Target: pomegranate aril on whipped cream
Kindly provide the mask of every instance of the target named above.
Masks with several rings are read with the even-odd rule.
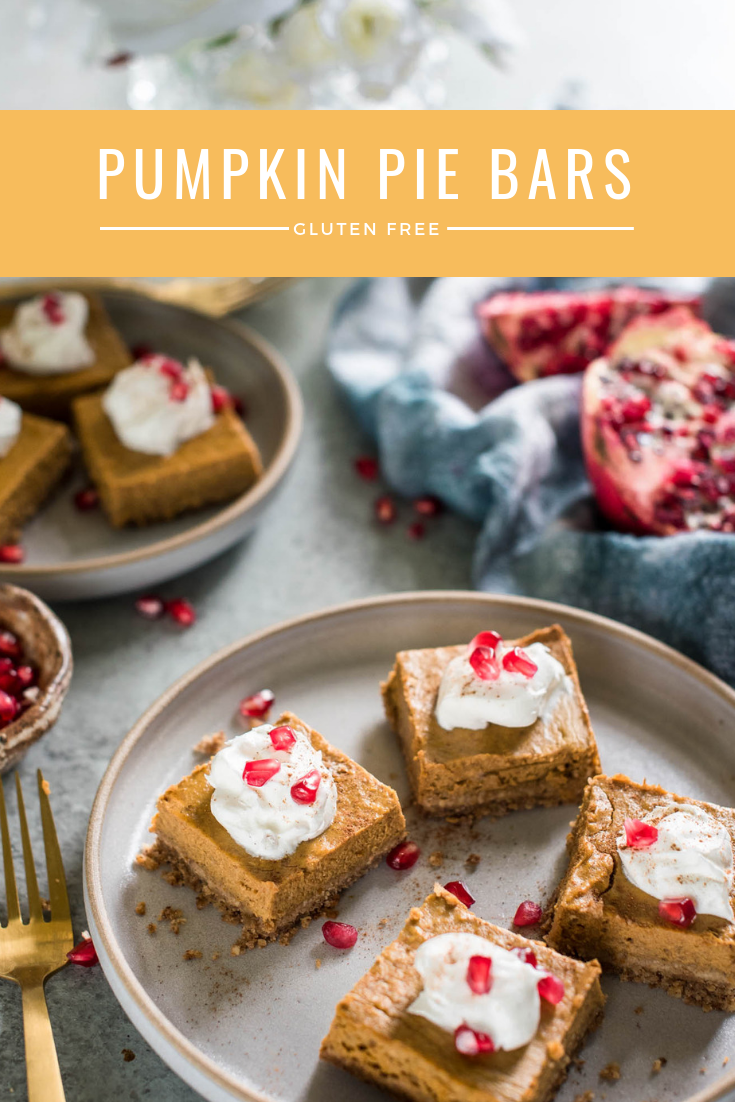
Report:
[[[392,868],[401,871],[406,870],[412,867],[418,859],[421,851],[417,844],[409,840],[405,840],[393,848],[387,855],[386,860],[388,865]]]
[[[476,994],[488,994],[492,985],[492,958],[481,955],[474,955],[469,959],[467,970],[467,983],[471,990]]]
[[[458,1052],[465,1056],[476,1056],[493,1053],[495,1049],[492,1039],[487,1035],[473,1030],[465,1025],[459,1025],[455,1031],[454,1037],[455,1047]]]
[[[312,769],[305,775],[298,780],[291,788],[291,796],[294,801],[301,804],[308,805],[313,804],[316,800],[321,781],[321,773],[316,769]]]
[[[469,662],[476,676],[482,680],[496,680],[500,674],[501,668],[493,650],[485,646],[477,646],[471,652],[469,658]]]
[[[43,297],[42,304],[42,309],[45,316],[52,325],[62,325],[66,319],[61,301],[58,295],[54,294],[48,294]]]
[[[277,751],[290,752],[296,743],[296,737],[292,729],[289,726],[284,725],[272,728],[269,733],[270,740],[275,750]]]
[[[657,841],[658,837],[658,831],[656,827],[637,819],[625,819],[624,826],[626,845],[631,848],[638,849],[644,849],[649,847]]]
[[[671,924],[683,928],[687,928],[692,925],[696,917],[696,909],[691,899],[687,898],[677,899],[660,900],[658,907],[658,912],[662,919]]]
[[[629,326],[607,353],[588,368],[583,387],[582,433],[586,464],[601,511],[621,530],[642,534],[668,535],[704,529],[735,531],[735,344],[716,335],[707,324],[679,307],[655,318],[640,319]]]
[[[543,376],[583,371],[592,360],[601,355],[629,322],[640,315],[657,315],[678,304],[693,312],[699,307],[699,300],[693,296],[670,296],[659,292],[624,286],[617,289],[587,292],[558,291],[526,292],[501,292],[494,295],[477,309],[485,337],[516,378],[523,382]]]
[[[246,762],[243,771],[243,778],[250,787],[261,787],[279,772],[282,764],[276,759],[258,759]]]
[[[563,999],[565,990],[564,983],[558,977],[548,974],[538,980],[538,989],[540,997],[552,1005],[556,1005]]]
[[[344,923],[331,920],[326,920],[322,927],[322,933],[325,941],[330,945],[339,949],[346,949],[354,946],[358,938],[358,931],[354,926]]]
[[[510,672],[519,673],[528,678],[532,678],[539,668],[531,659],[525,651],[518,647],[515,647],[505,653],[503,657],[503,668]]]

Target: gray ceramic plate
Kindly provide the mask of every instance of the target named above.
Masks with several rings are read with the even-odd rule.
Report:
[[[193,746],[202,734],[224,727],[230,735],[242,729],[233,717],[242,695],[266,686],[275,690],[278,706],[294,710],[408,800],[406,777],[397,745],[382,716],[379,688],[397,649],[463,641],[491,626],[511,638],[558,619],[571,636],[606,772],[622,771],[692,796],[731,806],[735,803],[735,693],[700,667],[651,639],[615,623],[565,607],[516,598],[446,592],[380,597],[288,623],[224,649],[179,681],[142,717],[115,755],[102,782],[91,817],[86,853],[86,900],[89,922],[107,978],[132,1021],[172,1068],[208,1099],[266,1099],[270,1102],[378,1102],[384,1095],[317,1061],[318,1048],[337,1003],[401,928],[410,908],[429,892],[435,879],[467,878],[480,916],[507,927],[521,899],[548,897],[563,870],[565,838],[574,807],[523,812],[470,828],[418,820],[408,809],[410,835],[422,845],[423,857],[410,872],[396,873],[383,864],[350,889],[340,905],[340,917],[361,930],[354,950],[342,954],[323,943],[318,920],[285,947],[277,944],[233,958],[228,951],[236,933],[210,908],[197,912],[193,894],[133,865],[136,852],[145,842],[156,795],[194,766]],[[706,1014],[655,990],[606,977],[603,984],[609,997],[604,1024],[585,1047],[583,1068],[573,1070],[558,1099],[569,1102],[588,1089],[617,1102],[702,1102],[720,1097],[735,1081],[723,1063],[735,1054],[735,1021],[721,1013]],[[146,932],[147,923],[169,904],[183,910],[188,921],[177,938],[161,924],[154,938]],[[620,1063],[623,1077],[614,1085],[599,1081],[598,1072],[612,1060]],[[477,871],[468,875],[463,861],[471,852],[483,856]],[[444,853],[443,866],[432,869],[427,857],[436,850]],[[202,949],[203,960],[183,961],[185,949]],[[658,1076],[651,1069],[658,1057],[668,1061]],[[143,899],[148,915],[137,917],[134,908]]]
[[[302,413],[300,394],[291,372],[272,347],[240,323],[226,319],[216,319],[182,307],[158,302],[134,291],[105,289],[101,292],[113,320],[131,347],[143,343],[179,358],[194,356],[213,369],[219,381],[247,401],[247,424],[262,453],[265,471],[260,481],[245,494],[229,504],[196,511],[167,522],[140,528],[113,530],[101,512],[79,513],[73,505],[73,493],[88,482],[80,463],[71,478],[66,479],[24,531],[22,540],[28,556],[23,566],[0,566],[0,580],[21,584],[45,598],[57,600],[90,598],[147,588],[202,564],[244,537],[254,527],[290,465],[300,436]]]

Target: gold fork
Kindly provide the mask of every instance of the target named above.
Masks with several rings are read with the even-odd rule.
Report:
[[[44,778],[39,770],[37,775],[48,879],[51,914],[50,922],[44,919],[19,775],[15,776],[28,900],[29,922],[22,921],[14,869],[3,786],[0,780],[0,824],[7,903],[8,924],[0,929],[0,976],[18,984],[22,991],[25,1048],[29,1102],[64,1102],[64,1091],[44,991],[44,980],[67,963],[66,953],[72,949],[74,943],[63,864]]]

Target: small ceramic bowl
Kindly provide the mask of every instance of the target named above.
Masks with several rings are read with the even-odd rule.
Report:
[[[52,611],[41,600],[25,589],[9,584],[0,584],[0,630],[10,630],[22,643],[25,660],[38,669],[39,696],[18,718],[0,730],[0,774],[9,770],[20,760],[32,743],[38,739],[56,722],[71,679],[73,666],[71,643],[65,627]]]

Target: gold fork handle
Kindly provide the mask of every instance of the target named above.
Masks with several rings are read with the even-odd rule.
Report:
[[[26,1061],[27,1071],[28,1102],[65,1102],[65,1097],[52,1030],[42,982],[22,987],[22,997]]]

